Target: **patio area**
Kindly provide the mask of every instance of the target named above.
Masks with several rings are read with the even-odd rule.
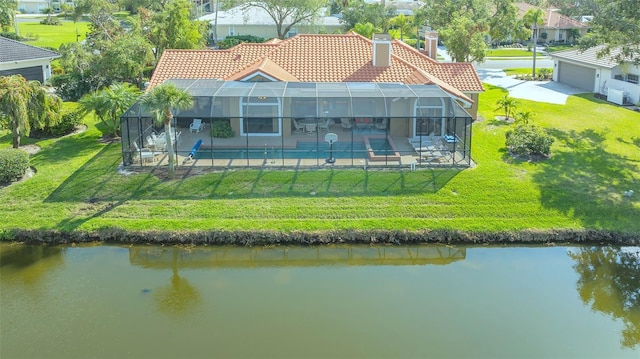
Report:
[[[471,118],[458,103],[436,86],[430,85],[321,83],[280,83],[211,81],[199,84],[197,80],[176,80],[194,96],[194,108],[175,112],[170,139],[175,151],[175,162],[178,166],[239,167],[391,167],[456,166],[467,167],[471,165]],[[163,166],[169,163],[164,126],[158,126],[150,114],[137,103],[121,117],[124,164],[131,166]],[[424,145],[415,146],[416,141]]]

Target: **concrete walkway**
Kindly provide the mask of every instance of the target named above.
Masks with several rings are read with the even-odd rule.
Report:
[[[524,99],[533,101],[564,105],[569,95],[588,92],[586,91],[553,81],[529,81],[517,80],[512,76],[507,76],[503,70],[497,69],[476,69],[481,81],[492,85],[504,88],[509,91],[509,95],[514,98]]]

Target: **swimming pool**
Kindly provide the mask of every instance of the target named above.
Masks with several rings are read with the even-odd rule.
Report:
[[[232,148],[201,148],[195,155],[195,159],[262,159],[306,159],[325,158],[329,157],[329,144],[325,142],[298,142],[296,147],[287,147],[283,148],[274,146]],[[335,142],[332,148],[334,158],[361,158],[370,157],[370,150],[364,142]],[[386,138],[370,138],[368,143],[376,156],[384,156],[387,154],[391,155],[393,147]]]

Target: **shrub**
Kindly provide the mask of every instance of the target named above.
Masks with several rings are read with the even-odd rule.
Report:
[[[218,42],[217,45],[220,49],[226,49],[234,46],[238,44],[247,42],[250,43],[263,43],[265,39],[263,38],[251,35],[239,35],[237,36],[228,36],[223,40]]]
[[[18,41],[24,40],[20,37],[20,36],[14,33],[10,32],[0,32],[0,36],[3,37]]]
[[[539,68],[538,71],[537,75],[542,79],[550,79],[553,72],[554,71],[550,68]]]
[[[219,138],[230,138],[234,136],[234,132],[232,128],[228,119],[219,119],[214,121],[212,125],[212,137]]]
[[[554,141],[553,137],[545,133],[541,127],[528,124],[520,124],[515,127],[515,129],[506,133],[506,145],[510,152],[519,156],[530,156],[537,155],[550,156],[550,148]]]
[[[57,25],[61,26],[62,24],[60,20],[56,17],[49,17],[40,21],[40,24],[47,25]]]
[[[27,152],[17,149],[4,149],[0,151],[0,183],[8,183],[19,179],[25,175],[29,167],[29,156]]]

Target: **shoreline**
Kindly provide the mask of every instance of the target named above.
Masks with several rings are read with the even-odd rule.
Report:
[[[290,232],[268,231],[226,231],[222,230],[202,231],[128,231],[117,229],[107,229],[93,231],[21,230],[16,230],[0,232],[0,242],[16,242],[26,244],[39,244],[50,245],[88,243],[146,244],[165,245],[218,245],[247,246],[284,245],[298,245],[302,246],[336,244],[392,244],[396,245],[411,244],[492,245],[588,245],[640,246],[640,234],[615,232],[603,230],[574,230],[570,229],[538,230],[533,229],[527,230],[496,232],[445,230],[404,231],[376,230],[358,231],[354,230],[326,231],[300,231]]]

